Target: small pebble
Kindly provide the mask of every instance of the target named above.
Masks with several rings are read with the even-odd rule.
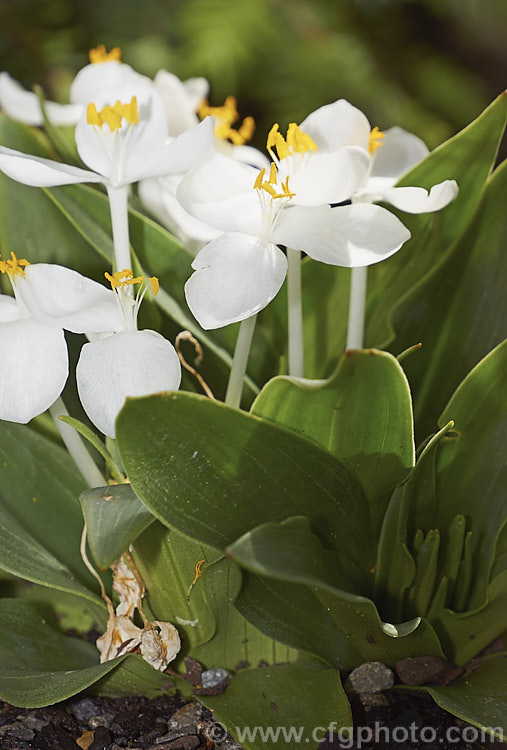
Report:
[[[203,689],[209,689],[217,686],[226,680],[230,679],[230,673],[226,669],[220,668],[216,668],[204,671],[203,670],[201,677],[201,684]]]
[[[88,721],[88,725],[90,729],[95,729],[99,727],[104,727],[109,728],[111,722],[114,717],[111,713],[105,713],[98,715],[91,716]]]
[[[394,683],[394,675],[392,670],[384,664],[380,662],[373,661],[364,663],[352,671],[348,677],[346,683],[346,688],[352,692],[360,694],[367,693],[377,693],[391,688]]]
[[[98,715],[98,705],[91,699],[87,697],[71,704],[70,708],[71,712],[78,721],[87,723],[92,717]]]
[[[34,739],[35,733],[32,729],[26,726],[21,722],[17,722],[5,725],[0,728],[0,736],[8,739],[23,740],[29,741]]]

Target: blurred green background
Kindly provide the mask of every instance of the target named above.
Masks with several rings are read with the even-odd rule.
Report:
[[[421,136],[433,148],[473,119],[506,86],[507,54],[507,0],[141,0],[0,0],[0,70],[6,70],[28,87],[35,82],[42,83],[47,96],[64,100],[74,73],[87,62],[87,50],[101,43],[122,48],[123,60],[149,76],[163,67],[184,78],[201,74],[211,81],[211,104],[220,105],[228,94],[236,95],[241,115],[253,115],[258,123],[254,143],[263,148],[268,129],[275,120],[283,127],[291,121],[299,121],[315,108],[344,96],[366,113],[372,124],[384,128],[396,123]]]

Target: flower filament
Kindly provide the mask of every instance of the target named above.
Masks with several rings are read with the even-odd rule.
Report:
[[[118,47],[113,47],[109,53],[106,50],[106,46],[102,44],[94,48],[89,51],[89,55],[90,63],[95,64],[112,61],[116,61],[121,62],[121,49]]]
[[[135,123],[139,123],[139,117],[137,103],[137,97],[133,96],[130,102],[124,104],[118,99],[114,105],[107,105],[100,110],[97,110],[96,105],[92,102],[88,104],[87,111],[87,124],[102,127],[106,122],[112,132],[119,130],[122,126],[123,118],[130,125]]]
[[[289,176],[287,176],[283,182],[279,183],[276,165],[272,163],[270,169],[269,178],[265,179],[266,172],[265,168],[260,170],[255,180],[253,187],[257,190],[260,202],[262,214],[262,222],[261,235],[266,237],[270,236],[281,212],[285,206],[295,195],[289,188]]]
[[[385,138],[385,134],[376,126],[371,131],[369,136],[368,149],[367,149],[369,154],[375,153],[383,144],[383,139]]]
[[[242,145],[252,138],[255,128],[255,123],[253,117],[246,117],[238,129],[232,127],[233,123],[237,122],[240,116],[237,109],[237,105],[235,97],[229,95],[221,107],[210,107],[207,100],[202,101],[197,112],[201,120],[208,116],[212,115],[216,117],[215,135],[218,139],[229,140],[235,145]]]
[[[0,261],[0,273],[7,273],[11,279],[17,277],[24,277],[25,275],[24,267],[25,267],[31,264],[25,259],[18,259],[15,254],[11,250],[11,258],[5,261]]]
[[[125,322],[125,329],[130,330],[137,330],[137,318],[140,306],[148,288],[145,277],[141,276],[135,277],[131,269],[124,269],[111,274],[105,272],[105,276],[114,291]],[[149,277],[148,280],[152,292],[155,296],[159,289],[159,281],[157,277]],[[131,287],[137,284],[140,285],[135,297],[131,295]]]

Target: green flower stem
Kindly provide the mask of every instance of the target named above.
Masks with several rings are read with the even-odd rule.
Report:
[[[302,311],[301,288],[301,252],[287,248],[288,272],[287,278],[288,288],[288,368],[290,376],[299,377],[303,377],[304,360],[303,339],[303,326]]]
[[[64,443],[68,451],[86,482],[90,488],[107,486],[107,482],[98,468],[84,444],[80,436],[73,427],[59,419],[60,416],[69,416],[61,396],[50,408],[49,410]]]
[[[132,266],[130,251],[129,228],[128,221],[128,186],[115,188],[107,187],[110,209],[113,239],[115,258],[114,263],[116,272],[126,269],[130,269]]]
[[[251,343],[257,316],[254,315],[242,321],[236,343],[232,366],[227,387],[225,402],[228,405],[235,408],[239,408],[241,400],[244,380]]]
[[[346,349],[359,349],[363,348],[364,340],[364,329],[365,309],[367,282],[367,267],[352,268],[349,304],[349,310]]]

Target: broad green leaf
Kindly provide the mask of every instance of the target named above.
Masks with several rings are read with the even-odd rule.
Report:
[[[350,670],[362,663],[362,657],[350,642],[344,632],[333,619],[328,610],[307,586],[258,576],[243,570],[241,590],[235,602],[235,606],[248,621],[275,640],[298,650],[312,653],[331,667]]]
[[[116,668],[107,672],[90,687],[89,692],[114,698],[125,696],[142,695],[148,698],[156,698],[171,690],[174,684],[170,675],[157,671],[146,662],[140,655],[128,654],[124,659],[118,662]]]
[[[117,421],[117,438],[124,465],[135,491],[156,517],[166,525],[218,549],[222,549],[261,521],[282,520],[293,513],[308,514],[312,526],[329,548],[339,551],[343,579],[360,591],[368,589],[375,547],[368,521],[368,511],[361,488],[346,467],[312,443],[276,425],[202,397],[183,392],[128,400]]]
[[[466,675],[456,680],[444,687],[425,687],[417,689],[430,694],[437,704],[446,711],[481,729],[492,729],[494,734],[498,739],[503,740],[507,734],[507,694],[505,690],[507,671],[507,654],[503,653],[491,656],[484,660],[484,664]],[[487,742],[487,733],[481,742]]]
[[[241,577],[237,567],[215,550],[155,523],[134,544],[134,557],[147,588],[147,603],[155,619],[172,621],[182,636],[183,647],[180,656],[189,655],[196,658],[209,668],[218,666],[233,669],[241,661],[255,666],[262,660],[271,663],[292,661],[296,656],[293,651],[267,637],[248,622],[232,606],[241,584]],[[201,562],[200,575],[196,578],[196,565]]]
[[[275,378],[268,382],[254,402],[251,410],[253,414],[292,429],[321,446],[346,465],[363,487],[369,506],[374,532],[378,534],[393,487],[403,480],[414,463],[413,429],[410,390],[403,371],[396,359],[385,351],[349,351],[341,360],[335,373],[326,381],[313,381],[284,377]]]
[[[62,264],[76,269],[88,275],[96,275],[100,268],[94,253],[90,251],[89,245],[47,197],[41,189],[23,185],[0,173],[0,253],[4,256],[9,256],[11,249],[20,257],[25,257],[31,262],[49,262]],[[0,143],[5,146],[38,156],[54,158],[47,141],[39,131],[11,120],[5,114],[0,114]]]
[[[394,351],[400,351],[420,340],[423,345],[421,351],[408,358],[404,364],[413,393],[416,434],[421,439],[432,432],[436,421],[453,392],[471,369],[493,348],[507,337],[507,300],[504,281],[507,276],[507,255],[505,251],[507,184],[507,161],[497,169],[489,180],[481,203],[469,226],[451,250],[433,269],[427,276],[405,296],[393,313],[393,324],[397,333],[395,340],[390,347]]]
[[[329,728],[337,732],[342,727],[352,727],[351,709],[341,684],[339,672],[335,670],[312,668],[302,665],[290,665],[242,670],[236,673],[224,694],[217,696],[198,696],[203,703],[214,712],[214,716],[241,744],[247,750],[270,750],[274,748],[304,746],[313,750],[317,748]],[[277,737],[274,733],[278,727],[284,728]]]
[[[435,654],[441,655],[441,650],[437,637],[429,624],[418,617],[410,622],[390,624],[382,622],[372,601],[366,598],[344,590],[340,586],[340,575],[336,567],[336,552],[324,549],[318,536],[311,533],[308,522],[302,518],[292,518],[280,523],[266,523],[245,534],[228,548],[227,552],[233,560],[257,575],[267,576],[276,580],[306,585],[314,591],[340,629],[346,634],[349,641],[365,660],[379,660],[391,664],[406,656]],[[301,609],[301,617],[308,617],[308,612]],[[314,637],[320,638],[318,631]]]
[[[84,481],[64,450],[50,440],[34,432],[27,426],[1,421],[0,427],[0,505],[2,516],[2,532],[3,542],[0,546],[0,567],[14,574],[50,586],[49,578],[46,583],[41,577],[53,570],[58,579],[58,589],[66,580],[71,591],[83,588],[82,583],[90,585],[92,580],[82,562],[79,551],[83,522],[77,497],[84,488]]]
[[[105,568],[117,559],[144,530],[155,520],[153,516],[143,503],[137,497],[130,484],[122,484],[89,489],[81,493],[79,498],[87,528],[87,540],[94,559],[99,568]]]
[[[11,704],[22,707],[39,707],[65,700],[88,687],[112,670],[123,660],[124,656],[104,664],[98,664],[98,652],[95,646],[84,640],[63,635],[49,626],[36,606],[27,602],[11,599],[0,599],[0,697]]]
[[[455,423],[454,431],[446,436],[440,445],[437,460],[437,495],[434,527],[444,530],[449,528],[455,516],[460,513],[467,518],[467,528],[472,534],[473,577],[467,608],[482,606],[495,556],[495,549],[500,532],[507,520],[507,468],[502,448],[507,444],[507,412],[505,394],[505,375],[507,371],[507,342],[504,342],[480,362],[462,383],[449,402],[439,421],[441,425],[452,419]]]
[[[478,206],[486,181],[495,162],[498,148],[504,130],[507,113],[507,96],[504,92],[474,121],[458,134],[437,148],[424,160],[400,180],[399,186],[420,186],[428,188],[446,179],[455,179],[459,187],[458,197],[448,206],[437,214],[413,215],[399,212],[399,216],[412,232],[412,238],[396,255],[369,268],[366,342],[370,345],[380,345],[392,339],[393,329],[398,331],[398,319],[390,320],[390,311],[395,303],[402,298],[445,256],[451,245],[465,228]],[[406,346],[416,343],[422,338],[416,330],[411,330],[412,335]],[[413,316],[418,314],[418,305],[412,299],[410,307]],[[439,297],[431,295],[425,298],[433,303]],[[454,277],[451,289],[458,286]],[[483,247],[487,246],[488,240],[484,240]],[[407,346],[392,350],[400,351]],[[470,304],[470,309],[478,309]]]

